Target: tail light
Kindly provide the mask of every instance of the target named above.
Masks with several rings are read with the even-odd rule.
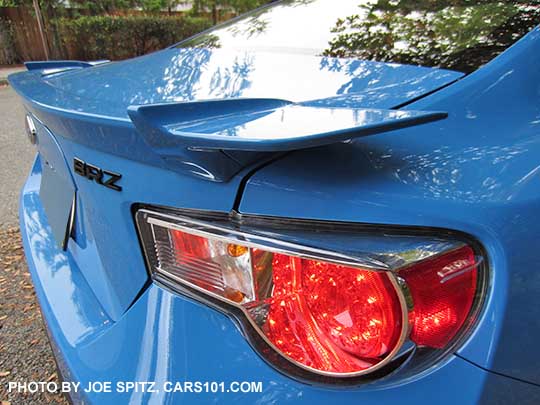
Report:
[[[263,356],[271,359],[270,350],[282,359],[271,363],[294,373],[300,369],[305,374],[333,379],[362,378],[379,370],[393,370],[413,356],[427,352],[430,363],[452,349],[474,320],[482,299],[485,276],[481,258],[468,243],[433,237],[384,234],[357,228],[349,230],[334,226],[321,230],[318,223],[311,226],[281,226],[278,234],[269,221],[259,221],[256,227],[235,224],[223,218],[202,219],[195,215],[188,217],[141,210],[137,212],[137,221],[148,264],[154,278],[182,292],[201,297],[221,309],[234,314],[247,328],[246,335],[263,342]],[[329,250],[321,247],[333,244],[342,248]]]

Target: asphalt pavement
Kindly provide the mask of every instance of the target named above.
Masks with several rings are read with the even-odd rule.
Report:
[[[8,66],[0,66],[0,86],[6,85],[8,83],[7,78],[10,74],[25,70],[25,67],[22,65],[12,65]]]
[[[29,143],[25,135],[24,122],[24,110],[18,97],[10,86],[0,86],[0,209],[0,228],[18,223],[18,200],[19,192],[30,169],[35,156],[35,147]]]
[[[27,383],[32,382],[58,382],[55,365],[46,333],[44,329],[34,291],[24,257],[18,225],[18,199],[21,188],[35,158],[35,147],[27,140],[24,127],[25,114],[21,103],[12,88],[1,84],[0,80],[0,404],[63,404],[67,403],[60,393],[32,393],[21,391],[10,391],[6,388],[9,382]]]

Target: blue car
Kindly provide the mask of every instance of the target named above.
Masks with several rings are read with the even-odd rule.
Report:
[[[273,403],[399,404],[540,403],[540,217],[540,28],[540,2],[518,1],[294,0],[273,3],[158,52],[122,62],[49,61],[27,63],[28,70],[8,78],[27,109],[26,130],[38,153],[20,198],[20,222],[27,261],[67,395],[76,403],[108,404]]]

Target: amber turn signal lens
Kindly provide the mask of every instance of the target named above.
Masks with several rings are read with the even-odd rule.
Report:
[[[231,257],[238,257],[248,253],[249,249],[246,247],[241,245],[233,244],[228,244],[227,248],[228,252]]]

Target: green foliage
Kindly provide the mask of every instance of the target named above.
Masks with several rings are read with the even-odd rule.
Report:
[[[150,12],[163,10],[174,7],[184,0],[69,0],[69,8],[73,8],[85,10],[95,14],[105,14],[114,12],[120,10],[132,9],[138,7]],[[32,0],[0,0],[0,7],[22,7],[33,8]],[[66,2],[59,0],[39,0],[41,7],[47,8],[51,7],[61,9],[66,8]]]
[[[138,7],[147,12],[158,12],[164,10],[169,10],[173,8],[177,5],[185,1],[186,0],[98,0],[94,1],[88,0],[70,0],[71,4],[90,11],[95,14],[104,14],[111,13],[118,10],[124,10],[131,9]]]
[[[33,8],[32,0],[0,0],[0,7],[25,7],[30,9],[34,9]],[[64,7],[65,3],[61,0],[39,0],[40,5],[45,8],[52,7]]]
[[[137,5],[137,0],[97,0],[93,1],[87,0],[70,0],[70,6],[89,11],[93,14],[104,14],[111,13],[117,10],[122,10],[131,8]]]
[[[148,12],[156,12],[171,9],[180,4],[184,3],[188,3],[188,0],[69,0],[69,4],[71,8],[77,8],[87,10],[96,14],[107,14],[115,11],[132,9],[136,7],[139,7]],[[216,7],[239,14],[253,9],[271,1],[259,0],[193,0],[193,9],[198,13],[205,11],[211,11],[213,7]],[[17,7],[19,6],[32,7],[32,0],[0,0],[0,7]],[[59,0],[39,0],[42,7],[65,8],[66,2]]]
[[[266,3],[268,3],[271,1],[259,0],[195,0],[193,3],[193,7],[198,9],[204,8],[211,9],[214,5],[223,9],[232,11],[238,14],[246,12],[254,9]]]
[[[333,30],[336,35],[330,42],[328,47],[324,52],[324,56],[347,57],[430,66],[443,66],[467,72],[490,60],[513,42],[511,36],[522,35],[532,28],[537,22],[540,15],[540,9],[529,5],[539,0],[519,1],[464,0],[440,1],[436,0],[380,0],[374,3],[360,5],[358,14],[338,20]]]
[[[249,11],[269,2],[264,0],[194,0],[192,12],[196,15],[200,15],[204,12],[211,12],[214,25],[219,21],[218,16],[219,12],[231,12],[235,14],[240,14]]]
[[[145,0],[140,2],[140,5],[143,10],[149,12],[157,12],[164,9],[168,7],[170,2],[166,0]]]
[[[84,16],[74,19],[60,19],[55,22],[62,44],[68,57],[74,59],[89,60],[104,59],[123,59],[143,54],[160,49],[193,35],[209,27],[210,23],[207,19],[187,17],[139,16],[116,17],[110,16]]]
[[[0,44],[3,44],[0,48],[0,65],[16,63],[18,58],[17,58],[16,54],[14,41],[12,28],[8,21],[0,17]]]
[[[171,10],[179,4],[185,2],[182,0],[138,0],[137,2],[138,6],[142,8],[145,12],[158,12],[164,10]]]
[[[235,13],[240,14],[254,9],[261,6],[266,3],[269,3],[269,1],[253,0],[229,0],[229,6]]]

